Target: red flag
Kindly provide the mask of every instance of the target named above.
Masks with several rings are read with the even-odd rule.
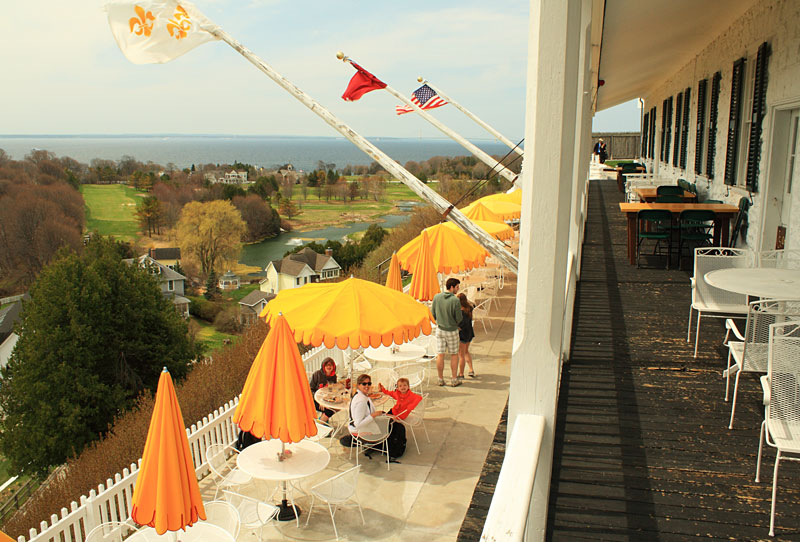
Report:
[[[356,63],[351,61],[351,64],[356,68],[357,72],[350,81],[342,97],[346,101],[355,101],[359,99],[365,94],[373,90],[385,88],[387,85],[376,77],[364,69]]]

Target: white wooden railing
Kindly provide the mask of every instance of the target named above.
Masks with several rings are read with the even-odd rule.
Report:
[[[18,536],[18,542],[84,542],[86,534],[98,525],[111,521],[124,522],[130,517],[131,501],[141,459],[135,463],[115,474],[86,495],[81,496],[78,502],[73,501],[68,509],[63,507],[59,514],[52,514],[48,521],[42,521],[38,529],[30,528],[28,537]],[[232,444],[237,438],[238,428],[233,422],[233,417],[238,400],[238,396],[187,429],[188,440],[198,479],[204,477],[208,472],[208,466],[205,454],[208,447],[213,444]],[[342,350],[330,349],[321,346],[308,351],[303,357],[304,366],[308,375],[319,369],[324,358],[332,357],[340,367],[344,359]]]

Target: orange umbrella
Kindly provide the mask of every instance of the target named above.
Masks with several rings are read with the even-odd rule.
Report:
[[[298,442],[307,436],[317,435],[315,420],[316,414],[304,365],[291,329],[283,315],[279,315],[273,321],[269,332],[254,360],[246,380],[234,417],[234,422],[244,431],[252,433],[255,437],[264,439],[277,438],[284,442]]]
[[[392,256],[387,276],[386,287],[402,292],[403,288],[401,274],[401,270],[397,258],[396,251]]]
[[[171,378],[165,367],[159,380],[152,417],[132,499],[131,518],[138,524],[153,527],[158,534],[183,529],[206,517],[200,494],[185,427]]]
[[[440,288],[433,263],[427,231],[423,230],[420,243],[420,251],[414,266],[411,271],[413,275],[408,293],[415,299],[422,301],[431,301],[435,295],[440,292]]]
[[[522,189],[518,189],[510,192],[505,192],[493,194],[486,197],[502,201],[506,201],[522,205]]]
[[[407,295],[379,284],[351,277],[338,283],[308,283],[299,288],[281,290],[259,315],[271,325],[282,312],[294,334],[295,341],[316,346],[324,344],[329,348],[336,346],[342,349],[397,344],[409,341],[421,334],[430,334],[432,317],[428,308]]]
[[[514,237],[514,232],[513,228],[504,222],[496,222],[470,219],[473,223],[494,237],[499,240],[506,240]],[[448,221],[447,226],[462,231],[458,226]]]
[[[446,224],[439,224],[426,229],[429,238],[434,267],[436,272],[446,274],[455,273],[484,265],[489,253],[457,227],[451,227]],[[397,253],[398,259],[402,268],[410,271],[415,265],[420,252],[422,235],[419,235],[401,248]]]
[[[473,208],[480,203],[486,207],[503,220],[508,220],[520,218],[521,213],[521,206],[520,204],[505,200],[502,197],[498,199],[495,194],[491,196],[486,196],[475,201],[461,210],[467,216],[473,212]]]
[[[487,221],[501,223],[505,223],[503,219],[485,206],[482,202],[477,201],[462,210],[466,217],[473,221],[479,220],[482,221]]]
[[[0,531],[0,542],[15,542],[11,537],[4,533],[5,532]]]

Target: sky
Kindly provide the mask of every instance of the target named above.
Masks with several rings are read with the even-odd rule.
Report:
[[[368,137],[443,137],[439,131],[415,115],[395,116],[394,107],[399,102],[385,91],[373,91],[356,102],[344,102],[340,97],[355,70],[334,57],[341,50],[398,91],[408,96],[419,84],[415,78],[423,76],[513,141],[523,138],[527,55],[528,2],[515,0],[443,0],[423,5],[358,0],[347,2],[268,0],[197,0],[195,4],[207,17],[355,130]],[[223,42],[209,42],[166,64],[135,65],[123,56],[112,36],[101,0],[9,2],[0,21],[0,60],[4,84],[0,86],[0,134],[149,134],[153,133],[334,136],[338,133]],[[468,138],[492,138],[488,133],[450,106],[435,110],[441,121]],[[635,125],[615,129],[638,129],[638,113],[635,109]]]

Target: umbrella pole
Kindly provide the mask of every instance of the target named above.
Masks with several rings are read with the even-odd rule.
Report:
[[[295,506],[288,504],[287,493],[287,483],[285,480],[281,482],[282,490],[282,498],[281,503],[279,506],[279,512],[277,518],[280,521],[288,521],[295,520],[300,514],[300,510]],[[283,457],[285,450],[285,444],[282,440],[281,445],[281,456]]]

